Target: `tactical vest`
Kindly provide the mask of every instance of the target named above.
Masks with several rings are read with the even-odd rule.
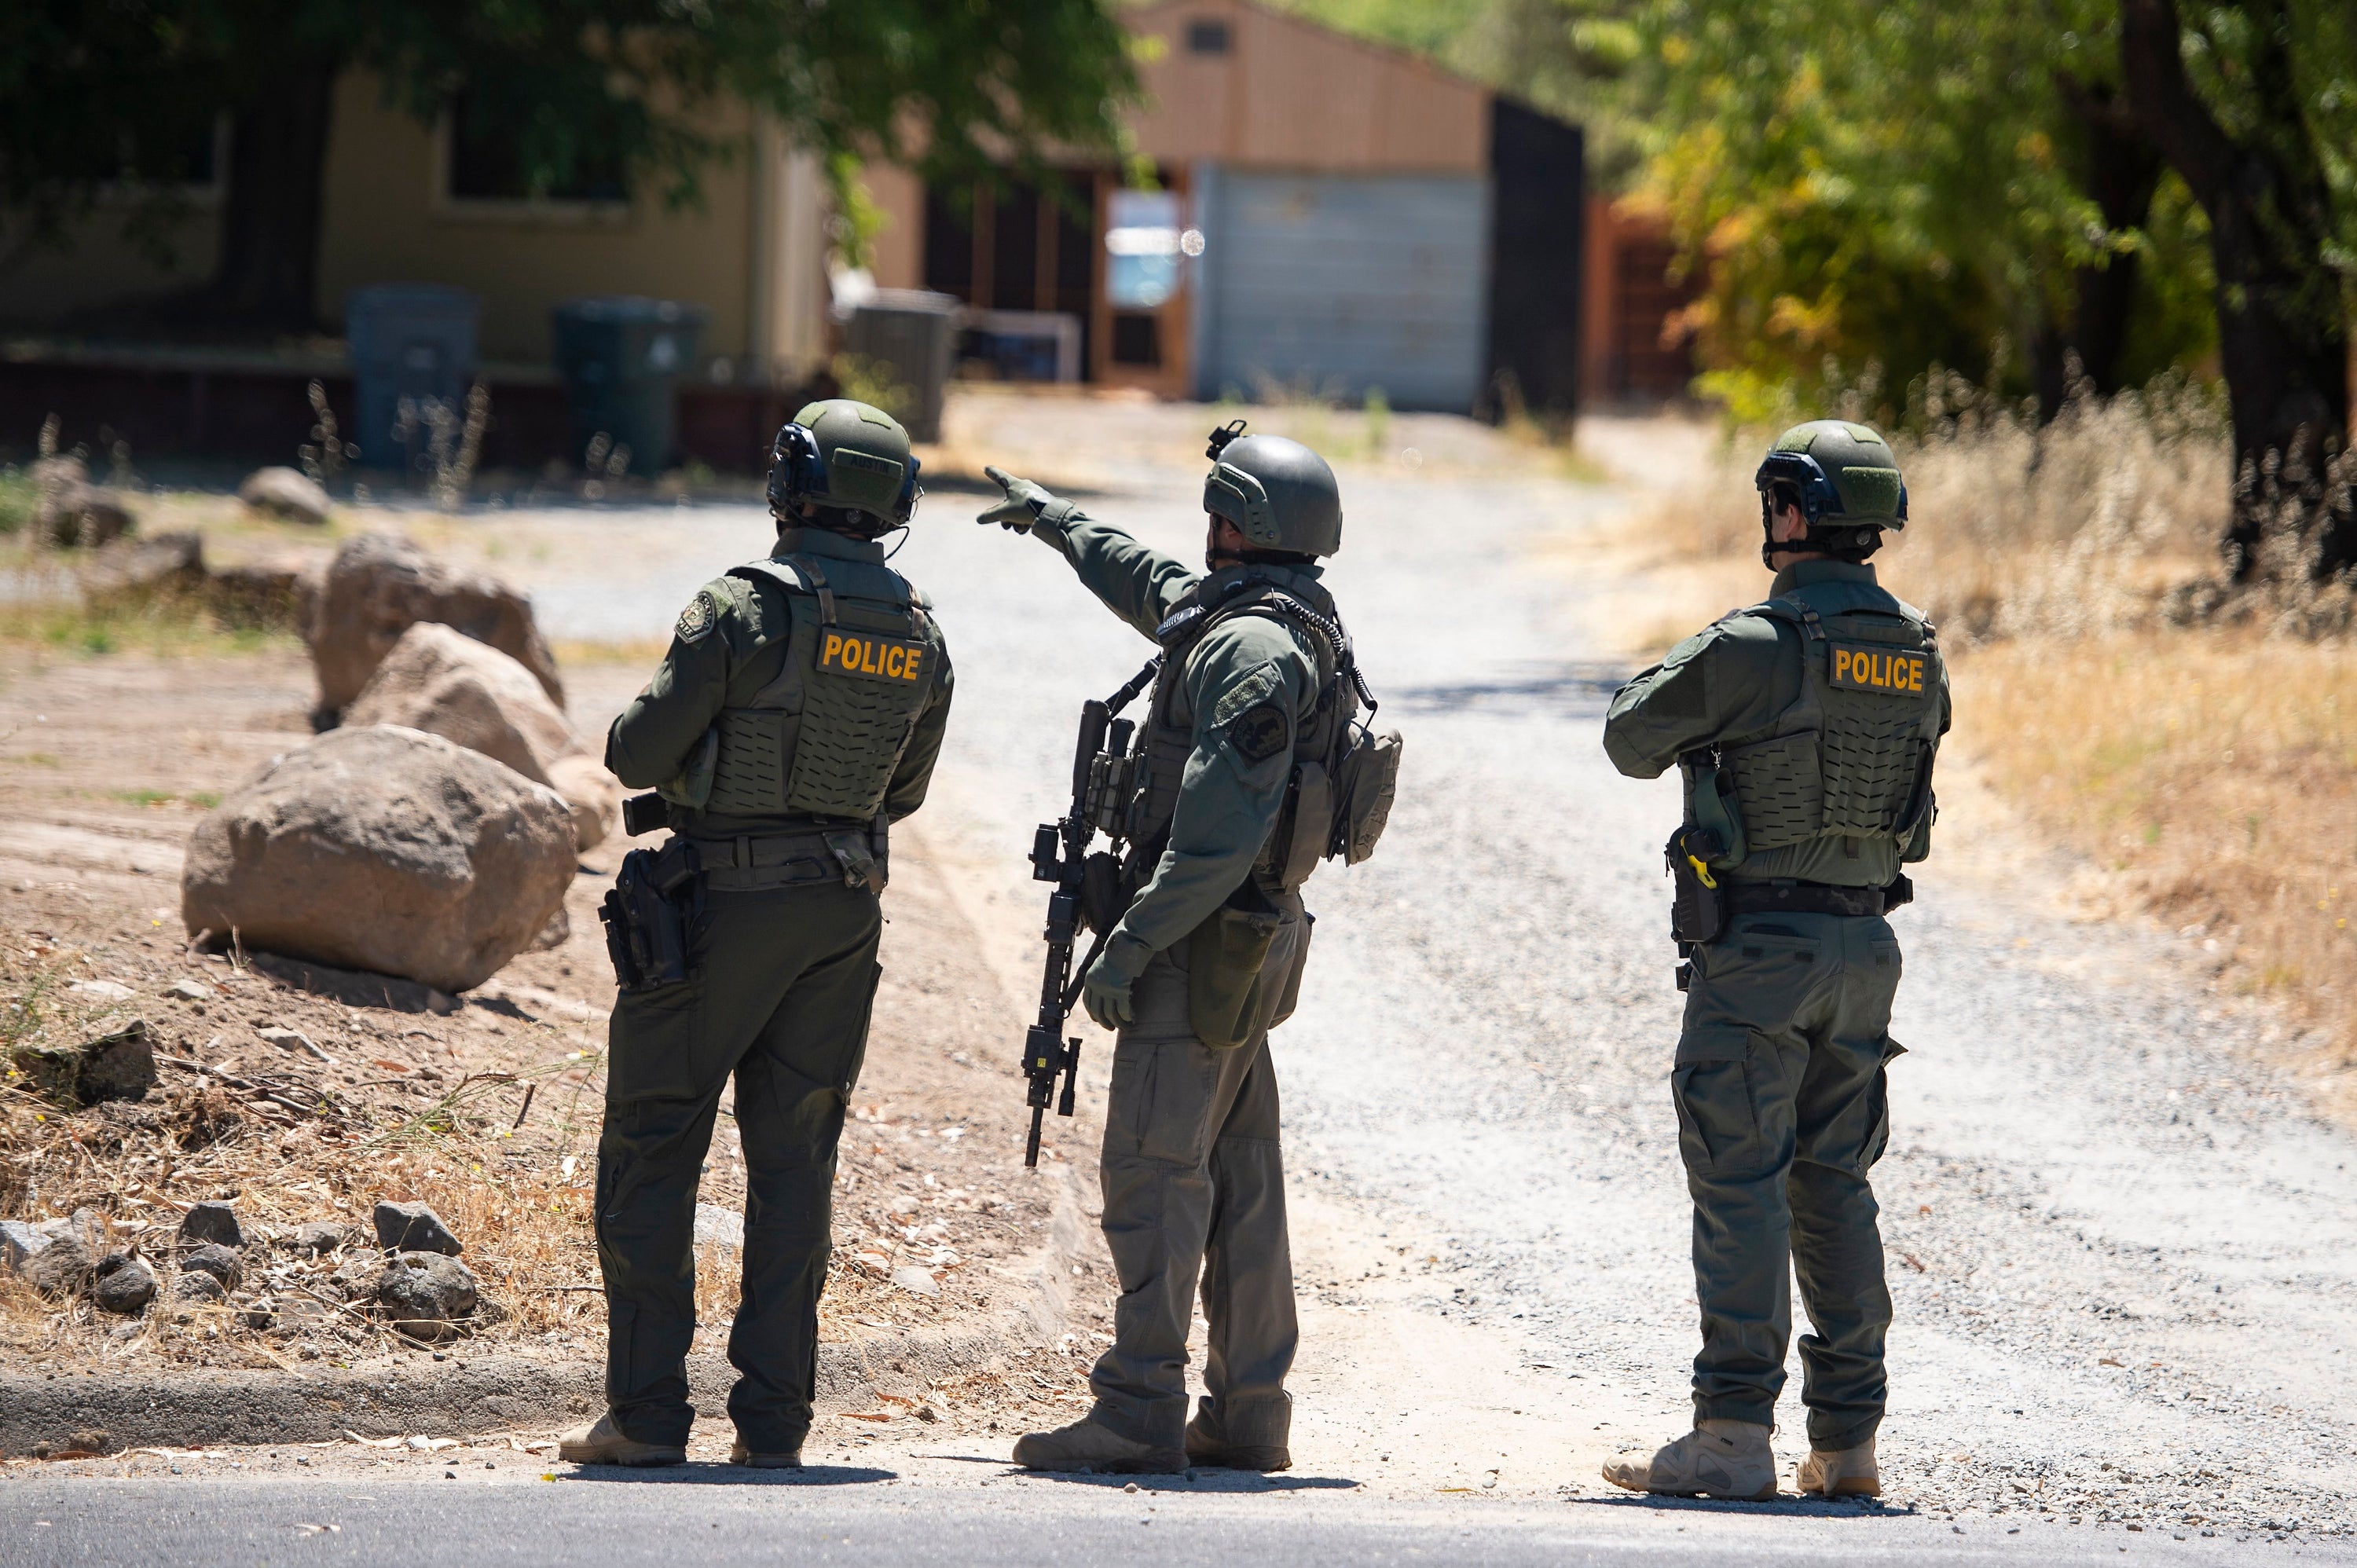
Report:
[[[1193,726],[1178,716],[1187,658],[1212,628],[1242,615],[1260,615],[1308,630],[1319,692],[1310,718],[1296,725],[1287,796],[1254,865],[1252,879],[1271,890],[1296,892],[1331,847],[1336,809],[1332,771],[1351,722],[1359,714],[1361,690],[1348,639],[1329,594],[1310,584],[1282,586],[1248,567],[1214,574],[1181,598],[1157,632],[1165,651],[1132,757],[1133,779],[1120,825],[1132,843],[1126,893],[1133,897],[1166,848],[1187,763],[1194,748]]]
[[[798,815],[866,822],[878,815],[895,772],[933,690],[942,647],[930,622],[929,601],[902,577],[881,564],[800,555],[759,560],[730,570],[729,576],[770,583],[786,591],[791,606],[791,645],[780,672],[745,703],[723,708],[715,725],[717,742],[706,811],[739,817]]]
[[[1717,864],[1730,866],[1751,855],[1823,837],[1896,841],[1903,850],[1930,807],[1932,766],[1940,733],[1942,668],[1934,628],[1921,614],[1885,593],[1862,605],[1855,585],[1810,585],[1738,612],[1792,626],[1800,639],[1803,677],[1798,695],[1764,734],[1717,750],[1717,788],[1731,792],[1736,819],[1729,854]],[[1688,765],[1697,819],[1709,827],[1708,788],[1695,774],[1696,763]]]

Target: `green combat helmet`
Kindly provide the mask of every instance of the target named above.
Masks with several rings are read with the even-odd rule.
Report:
[[[1330,467],[1310,448],[1288,438],[1270,435],[1243,435],[1244,421],[1237,420],[1213,433],[1207,454],[1215,465],[1205,481],[1203,510],[1233,523],[1254,551],[1327,557],[1340,551],[1342,522],[1338,484]]]
[[[1773,567],[1770,558],[1778,550],[1810,550],[1860,563],[1878,547],[1882,530],[1902,531],[1908,516],[1907,491],[1892,451],[1877,432],[1862,424],[1820,419],[1797,425],[1781,434],[1754,476],[1760,495],[1763,532],[1762,559]],[[1772,539],[1773,515],[1780,500],[1798,504],[1808,524],[1805,540],[1779,544]]]
[[[800,526],[799,508],[807,503],[843,512],[851,527],[877,535],[909,522],[923,492],[917,481],[920,467],[906,430],[889,415],[870,405],[844,398],[808,403],[777,434],[767,490],[770,508],[781,527]]]

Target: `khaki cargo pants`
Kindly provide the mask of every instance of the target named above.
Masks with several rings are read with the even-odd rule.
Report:
[[[685,1360],[695,1326],[693,1235],[698,1182],[723,1087],[735,1077],[734,1110],[748,1168],[741,1294],[727,1356],[740,1375],[727,1403],[739,1437],[757,1453],[799,1449],[811,1423],[816,1359],[816,1311],[831,1253],[831,1201],[843,1116],[862,1064],[877,982],[880,911],[877,894],[834,882],[762,891],[711,891],[690,939],[690,979],[672,986],[619,995],[609,1026],[608,1085],[598,1155],[596,1230],[610,1319],[606,1394],[617,1425],[640,1443],[683,1444],[695,1413],[689,1403]]]
[[[1883,918],[1779,912],[1738,915],[1718,940],[1697,949],[1672,1081],[1693,1207],[1693,1254],[1704,1344],[1693,1369],[1695,1416],[1772,1424],[1791,1331],[1791,1279],[1795,1276],[1814,1332],[1800,1340],[1809,1438],[1818,1451],[1852,1447],[1874,1434],[1885,1408],[1884,1338],[1892,1312],[1868,1172],[1889,1141],[1886,1063],[1900,1052],[1887,1028],[1902,963],[1898,941]]]
[[[1101,1165],[1103,1224],[1122,1292],[1115,1312],[1114,1342],[1092,1369],[1093,1421],[1131,1440],[1173,1449],[1181,1447],[1188,1417],[1184,1376],[1198,1279],[1208,1329],[1200,1424],[1204,1435],[1223,1445],[1283,1445],[1289,1433],[1290,1398],[1284,1389],[1297,1343],[1281,1161],[1278,1090],[1268,1050],[1267,1030],[1289,1013],[1309,925],[1297,908],[1279,927],[1263,965],[1264,999],[1245,1043],[1222,1050],[1204,1046],[1189,1021],[1188,943],[1157,955],[1132,990],[1135,1018],[1117,1036]]]

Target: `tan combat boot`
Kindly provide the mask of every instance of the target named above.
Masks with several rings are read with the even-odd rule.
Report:
[[[1013,1453],[1013,1463],[1028,1469],[1055,1472],[1089,1471],[1121,1474],[1178,1474],[1188,1469],[1188,1456],[1182,1450],[1157,1447],[1121,1436],[1091,1420],[1085,1419],[1052,1432],[1027,1434],[1017,1442]]]
[[[1649,1459],[1630,1456],[1605,1464],[1601,1474],[1608,1482],[1631,1490],[1678,1496],[1698,1496],[1725,1500],[1769,1501],[1777,1496],[1776,1462],[1770,1444],[1772,1426],[1713,1418],[1697,1422],[1694,1430],[1660,1449]]]
[[[594,1423],[565,1434],[559,1440],[558,1457],[565,1462],[586,1465],[614,1465],[641,1466],[678,1465],[685,1462],[685,1445],[640,1443],[619,1432],[609,1412]]]
[[[1865,1444],[1841,1451],[1811,1451],[1796,1466],[1796,1489],[1803,1493],[1827,1497],[1879,1497],[1878,1471],[1874,1437],[1869,1437]]]
[[[1283,1444],[1241,1444],[1228,1442],[1216,1432],[1207,1407],[1189,1421],[1184,1437],[1186,1457],[1190,1465],[1200,1468],[1241,1470],[1267,1473],[1291,1469],[1289,1448]]]
[[[779,1452],[758,1452],[751,1450],[740,1437],[732,1445],[728,1459],[730,1465],[758,1468],[798,1469],[802,1467],[801,1450]]]

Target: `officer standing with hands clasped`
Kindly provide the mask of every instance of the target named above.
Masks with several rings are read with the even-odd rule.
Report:
[[[1097,919],[1104,940],[1082,987],[1087,1012],[1117,1036],[1101,1166],[1104,1230],[1120,1283],[1114,1343],[1092,1370],[1094,1407],[1082,1422],[1019,1440],[1013,1459],[1029,1469],[1168,1473],[1195,1466],[1287,1469],[1291,1401],[1284,1387],[1297,1339],[1283,1188],[1278,1097],[1266,1036],[1293,1011],[1310,936],[1298,889],[1322,857],[1363,858],[1387,813],[1398,745],[1353,723],[1365,690],[1318,561],[1340,549],[1342,516],[1333,471],[1310,449],[1283,437],[1243,435],[1240,421],[1212,436],[1203,568],[1147,547],[1033,483],[990,469],[1006,499],[976,520],[1030,533],[1057,552],[1106,607],[1162,649],[1134,750],[1119,771],[1134,790],[1108,808],[1134,845]],[[1208,1330],[1204,1399],[1189,1421],[1183,1371],[1199,1274]]]
[[[1925,857],[1933,817],[1932,765],[1951,716],[1946,678],[1932,625],[1879,586],[1867,557],[1907,520],[1906,492],[1890,448],[1867,426],[1819,420],[1786,431],[1758,470],[1771,596],[1724,618],[1621,687],[1609,708],[1604,747],[1621,773],[1650,779],[1675,763],[1684,782],[1685,820],[1668,845],[1686,1009],[1671,1078],[1694,1212],[1693,1251],[1704,1345],[1694,1364],[1695,1429],[1654,1453],[1606,1465],[1604,1478],[1631,1490],[1751,1499],[1778,1491],[1771,1436],[1791,1328],[1790,1275],[1795,1275],[1814,1331],[1801,1339],[1810,1452],[1796,1471],[1799,1490],[1832,1496],[1879,1494],[1875,1439],[1885,1404],[1884,1339],[1891,1314],[1869,1171],[1889,1140],[1886,1065],[1901,1051],[1887,1032],[1901,958],[1885,913],[1913,895],[1901,866]]]
[[[864,1054],[874,993],[889,825],[922,804],[948,719],[952,673],[928,599],[888,566],[877,538],[909,522],[921,492],[907,432],[866,403],[836,399],[806,405],[777,436],[769,487],[777,548],[704,586],[681,615],[663,665],[610,730],[605,762],[629,786],[659,789],[629,803],[630,832],[673,829],[662,850],[630,853],[603,913],[621,990],[610,1024],[608,1090],[596,1187],[596,1228],[610,1317],[606,1415],[560,1443],[570,1463],[680,1464],[693,1420],[684,1359],[695,1328],[693,1238],[697,1184],[722,1090],[731,1076],[748,1176],[742,1294],[727,1353],[740,1377],[728,1400],[736,1465],[795,1467],[813,1416],[818,1303],[829,1258],[836,1142]]]

